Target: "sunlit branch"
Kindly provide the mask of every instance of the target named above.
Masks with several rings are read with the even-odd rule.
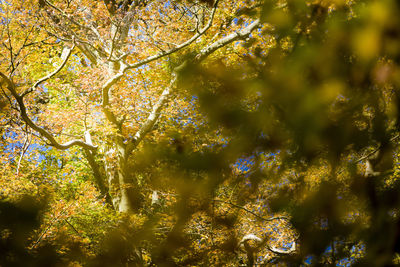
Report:
[[[129,154],[134,148],[134,147],[138,145],[147,133],[152,129],[158,118],[163,107],[166,103],[172,91],[175,84],[177,78],[175,73],[173,73],[172,78],[169,85],[162,93],[159,99],[153,108],[146,121],[145,122],[136,133],[134,136],[134,138],[133,142],[129,144],[127,149]]]
[[[146,120],[140,128],[136,133],[132,141],[128,145],[128,154],[138,145],[145,135],[148,132],[152,129],[160,115],[160,112],[162,108],[166,103],[170,96],[173,91],[179,70],[186,66],[187,62],[185,60],[180,66],[176,67],[172,75],[171,81],[168,87],[164,89],[158,101],[151,112]],[[247,27],[237,32],[231,34],[213,43],[202,50],[196,55],[194,59],[194,63],[199,63],[203,60],[209,55],[218,49],[233,42],[234,41],[241,38],[245,38],[249,36],[251,32],[259,26],[260,22],[258,19],[251,24]]]
[[[74,45],[70,48],[65,48],[67,49],[67,53],[62,60],[63,60],[61,64],[58,67],[58,68],[49,74],[43,77],[36,82],[35,82],[33,86],[25,91],[22,95],[22,97],[35,90],[40,84],[56,75],[59,72],[63,69],[67,62],[71,54],[73,49],[75,48],[75,44],[72,44]]]
[[[77,46],[79,49],[87,58],[91,63],[92,64],[97,64],[97,60],[95,55],[93,55],[92,51],[91,51],[87,48],[86,44],[80,45],[78,42]]]
[[[19,109],[20,114],[25,123],[32,129],[48,140],[52,146],[56,148],[61,150],[65,150],[72,147],[76,145],[90,150],[96,150],[97,148],[96,146],[90,145],[80,140],[73,140],[63,144],[58,143],[52,134],[45,129],[35,124],[28,116],[26,107],[23,100],[23,96],[18,94],[15,87],[14,83],[5,75],[0,71],[0,75],[2,79],[1,84],[6,83],[7,88],[18,103]]]
[[[234,41],[241,39],[247,38],[251,33],[254,30],[260,25],[260,21],[261,20],[257,19],[248,26],[229,35],[215,42],[201,50],[197,55],[196,58],[199,62],[206,58],[209,55],[220,48]]]
[[[294,241],[293,240],[292,245],[289,249],[282,249],[272,246],[267,246],[267,249],[272,252],[279,255],[286,255],[291,254],[295,252],[296,252],[296,242]]]
[[[239,243],[239,247],[242,246],[244,247],[244,251],[246,252],[247,256],[247,266],[254,266],[255,261],[254,257],[256,252],[265,244],[267,239],[265,237],[264,240],[260,238],[254,234],[246,234]],[[253,243],[249,242],[253,240]]]
[[[21,150],[21,154],[17,164],[16,172],[17,176],[19,174],[19,170],[20,168],[21,162],[24,156],[30,145],[32,139],[28,137],[30,137],[30,133],[28,132],[27,131],[25,140]]]
[[[167,51],[151,56],[144,60],[136,63],[132,65],[128,64],[121,68],[120,72],[116,74],[112,77],[103,85],[102,90],[102,106],[104,113],[108,120],[114,124],[115,126],[120,127],[120,124],[117,119],[114,113],[110,109],[110,88],[125,74],[127,70],[140,67],[141,66],[171,54],[178,51],[191,44],[206,32],[212,25],[216,10],[217,10],[218,0],[217,0],[214,5],[208,24],[200,31],[187,41],[176,47]],[[170,93],[173,84],[171,83],[169,87],[163,91],[162,95],[160,99],[153,109],[148,118],[139,131],[135,135],[135,143],[138,144],[143,137],[144,133],[150,130],[159,116],[159,112],[166,101],[167,97]],[[114,39],[113,43],[116,41]]]
[[[296,241],[293,241],[291,247],[287,249],[279,248],[267,244],[268,238],[269,237],[265,237],[262,239],[256,235],[252,233],[248,234],[246,234],[239,243],[239,245],[240,249],[243,245],[245,251],[247,255],[247,259],[248,261],[247,266],[253,266],[255,265],[255,261],[256,259],[254,258],[255,254],[256,253],[265,246],[269,251],[279,256],[283,256],[295,253],[296,251]],[[268,257],[268,255],[264,255],[266,256],[262,259],[265,261]],[[248,241],[252,241],[254,243],[252,243]]]
[[[124,74],[123,72],[119,72],[108,80],[102,87],[102,105],[101,103],[106,118],[116,126],[119,127],[119,124],[116,117],[112,111],[110,109],[110,89]]]
[[[86,17],[86,15],[84,15],[83,18],[89,26],[88,28],[95,34],[97,38],[100,42],[100,43],[104,45],[105,43],[99,32],[95,26],[95,24],[91,21],[89,21]],[[92,18],[93,16],[93,15],[90,9],[85,9],[84,12],[87,12],[87,15]]]

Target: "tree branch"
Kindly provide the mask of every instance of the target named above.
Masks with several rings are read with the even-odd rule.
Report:
[[[94,151],[98,147],[86,143],[80,140],[73,140],[63,144],[58,143],[51,133],[50,133],[45,129],[35,124],[29,117],[27,113],[26,107],[23,100],[23,96],[19,95],[16,90],[15,85],[7,76],[0,72],[0,77],[1,75],[2,80],[0,84],[6,83],[8,89],[13,96],[17,102],[20,110],[20,114],[22,118],[27,125],[49,141],[51,145],[60,150],[65,150],[71,147],[76,145],[86,149]]]
[[[196,57],[196,60],[199,62],[203,60],[209,55],[220,48],[239,39],[243,39],[248,37],[254,29],[256,29],[260,24],[260,20],[258,19],[256,20],[246,27],[227,36],[215,42],[201,50]]]
[[[108,80],[106,82],[102,87],[102,104],[103,111],[106,117],[112,124],[118,128],[120,128],[120,125],[115,115],[110,109],[110,90],[113,85],[121,79],[121,78],[124,74],[124,72],[119,72]]]
[[[84,154],[92,170],[94,177],[96,183],[99,189],[102,196],[105,197],[106,203],[107,203],[111,206],[113,205],[109,191],[104,181],[105,180],[103,175],[100,169],[101,168],[97,162],[96,162],[94,154],[90,151],[85,149],[84,152],[86,153]]]
[[[139,62],[135,63],[131,65],[127,65],[126,69],[124,71],[131,69],[137,68],[143,65],[159,59],[163,57],[167,56],[180,50],[190,45],[191,44],[204,34],[212,25],[215,15],[217,8],[217,7],[219,0],[217,0],[214,5],[212,11],[208,24],[191,38],[185,42],[181,44],[176,47],[164,52],[159,53],[155,55],[149,57]]]
[[[165,52],[160,53],[149,57],[141,61],[131,65],[126,63],[125,66],[121,68],[120,72],[112,77],[103,85],[102,90],[102,104],[103,110],[108,120],[114,124],[115,126],[119,126],[118,122],[114,114],[110,111],[109,106],[110,105],[109,100],[109,91],[112,85],[113,85],[125,74],[127,70],[137,68],[141,66],[171,54],[178,51],[191,44],[207,31],[211,26],[213,21],[219,0],[217,0],[214,5],[210,19],[208,23],[201,31],[185,42],[178,46]],[[153,110],[150,114],[147,120],[141,128],[135,135],[135,139],[134,143],[138,144],[141,140],[146,132],[151,129],[158,117],[157,114],[167,100],[167,96],[170,94],[173,83],[170,83],[170,86],[165,89],[162,94],[160,99],[157,103]],[[134,147],[133,142],[128,150],[131,151]]]
[[[72,15],[67,14],[67,13],[50,2],[46,0],[44,0],[45,3],[52,8],[58,12],[64,17],[71,22],[77,26],[81,29],[85,29],[89,31],[91,31],[97,36],[95,37],[99,37],[94,29],[88,26],[84,25],[81,24],[74,19]],[[101,43],[101,38],[99,40]]]
[[[187,60],[173,70],[171,82],[168,87],[164,89],[158,101],[151,112],[146,120],[140,128],[136,133],[132,141],[128,144],[127,151],[128,155],[140,142],[143,138],[153,127],[160,115],[160,112],[162,108],[166,103],[169,97],[173,91],[173,89],[177,80],[178,72],[188,64]],[[231,34],[215,42],[203,49],[194,57],[194,61],[191,63],[199,63],[203,60],[209,55],[218,49],[238,39],[248,37],[252,31],[258,27],[260,23],[258,19],[247,27],[237,32]],[[130,65],[124,68],[130,68],[134,65]],[[216,3],[214,7],[216,7]],[[206,26],[206,28],[210,26]]]
[[[288,249],[276,248],[275,246],[271,246],[267,244],[268,237],[265,237],[262,239],[252,233],[245,235],[239,243],[239,247],[243,246],[246,253],[247,254],[248,262],[246,266],[254,266],[255,263],[254,254],[258,252],[262,247],[266,246],[267,249],[271,252],[280,256],[283,256],[291,254],[296,252],[296,241],[293,241],[291,247]],[[264,263],[268,256],[268,255],[269,254],[265,255],[263,259]],[[253,240],[253,243],[248,242]]]
[[[297,242],[293,241],[292,246],[288,249],[280,249],[273,246],[267,246],[267,249],[272,252],[279,255],[286,255],[291,254],[295,252],[296,252],[296,243]]]
[[[75,47],[75,42],[71,48],[70,48],[67,47],[67,52],[65,55],[63,50],[64,57],[62,62],[58,67],[58,68],[49,74],[43,77],[36,82],[35,82],[33,86],[25,91],[21,96],[22,97],[33,91],[42,83],[56,75],[57,73],[61,71],[66,64],[72,52],[72,51]]]
[[[27,130],[26,135],[26,137],[23,145],[21,150],[21,154],[17,164],[16,170],[16,174],[18,175],[21,164],[22,159],[24,156],[29,147],[32,140],[32,139],[28,137],[30,137],[30,134]]]
[[[222,200],[218,199],[215,199],[212,201],[224,203],[230,205],[234,207],[245,211],[251,214],[257,218],[258,219],[264,221],[282,220],[289,220],[289,218],[285,216],[276,216],[268,218],[263,217],[259,215],[254,212],[236,204]]]
[[[139,144],[144,137],[153,127],[160,115],[160,112],[163,107],[166,103],[172,91],[176,81],[177,77],[177,76],[174,72],[172,75],[173,77],[170,82],[169,86],[163,91],[159,99],[155,105],[154,106],[151,112],[145,122],[136,133],[134,136],[133,142],[130,142],[127,147],[127,154],[129,155],[132,150]]]

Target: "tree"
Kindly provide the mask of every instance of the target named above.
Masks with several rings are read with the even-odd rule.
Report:
[[[82,170],[73,175],[84,181],[84,170],[90,169],[97,188],[109,205],[128,218],[105,237],[106,241],[91,259],[81,260],[99,265],[108,262],[166,265],[237,265],[240,260],[246,265],[277,263],[298,265],[303,263],[336,265],[345,262],[383,266],[393,264],[398,256],[398,183],[396,167],[398,146],[398,86],[399,42],[398,25],[399,5],[394,1],[245,1],[241,2],[227,1],[46,1],[2,2],[1,86],[2,90],[3,150],[11,155],[19,152],[18,160],[10,161],[7,171],[21,175],[32,172],[30,163],[22,161],[33,141],[39,151],[48,146],[69,154],[64,158],[57,152],[48,152],[45,159],[68,160],[71,169]],[[88,219],[69,222],[62,208],[55,209],[58,215],[47,221],[51,226],[63,219],[71,232],[80,233],[73,224],[92,221]],[[81,183],[77,192],[86,196],[93,191]],[[60,167],[50,162],[44,170],[47,174]],[[85,156],[87,167],[82,166],[75,154]],[[115,251],[119,245],[127,250]]]
[[[42,1],[37,10],[44,18],[36,17],[37,21],[21,44],[11,38],[13,22],[16,18],[6,17],[7,21],[3,28],[8,37],[5,47],[9,52],[9,74],[1,74],[4,86],[15,100],[22,120],[53,147],[64,150],[76,145],[82,148],[94,174],[98,186],[104,195],[110,198],[116,210],[123,212],[132,211],[140,207],[140,199],[136,191],[137,181],[128,170],[132,153],[152,130],[169,98],[173,97],[179,69],[190,61],[199,63],[215,51],[237,40],[245,38],[259,26],[259,20],[254,20],[246,27],[240,28],[226,36],[209,40],[209,29],[214,26],[213,33],[215,37],[222,34],[214,25],[225,19],[223,14],[217,14],[218,1],[213,5],[197,3],[169,3],[162,6],[158,2],[126,1],[122,2],[108,1],[98,4]],[[55,125],[58,129],[47,129],[32,119],[26,104],[28,96],[35,95],[39,100],[45,97],[60,98],[58,94],[54,93],[56,84],[44,83],[63,71],[67,74],[63,82],[69,90],[75,90],[76,101],[68,101],[67,105],[78,110],[73,118],[69,118],[69,124],[82,124],[69,130],[66,125]],[[25,85],[19,88],[14,80],[27,76],[18,67],[23,57],[29,55],[28,46],[43,44],[49,37],[56,44],[62,42],[61,61],[44,76],[33,82],[31,86]],[[130,110],[116,110],[116,105],[122,104],[116,97],[131,98],[132,101],[123,105],[136,105],[134,95],[146,88],[146,81],[141,82],[129,81],[128,75],[133,79],[140,79],[141,72],[148,71],[143,67],[152,68],[155,76],[159,75],[170,82],[163,81],[147,92],[152,106],[145,119],[127,115]],[[199,43],[194,51],[181,62],[171,63],[166,59],[179,53],[195,42]],[[74,140],[62,143],[56,139],[53,131],[84,136],[84,140]],[[79,50],[80,64],[76,62],[70,64],[69,70],[63,70],[75,49]],[[90,131],[96,131],[97,119],[100,123],[103,132],[108,125],[108,132],[93,139]],[[3,3],[5,10],[22,8],[19,3],[8,4]],[[105,159],[101,165],[95,156],[114,157],[115,163],[110,159]],[[122,90],[112,89],[117,86],[122,87],[138,86],[138,88]],[[154,95],[159,87],[164,87],[158,97]],[[96,112],[89,113],[88,110],[101,110],[103,117]],[[35,44],[32,39],[44,38]],[[30,14],[36,10],[21,10]],[[156,62],[161,60],[162,67],[157,66]],[[97,138],[105,140],[97,145]],[[28,75],[28,82],[35,78]],[[133,120],[137,120],[136,125],[132,126]],[[24,27],[31,26],[22,24],[17,26]],[[85,76],[85,72],[95,76]],[[80,76],[84,79],[72,80]],[[7,17],[13,14],[8,10]],[[100,83],[92,84],[93,79]],[[36,31],[36,36],[29,37]],[[164,69],[169,64],[169,71]],[[45,30],[47,35],[41,36]],[[93,106],[100,105],[100,109]]]
[[[3,50],[1,80],[3,96],[10,103],[3,111],[4,118],[10,118],[6,132],[18,135],[8,140],[15,149],[19,147],[19,133],[29,138],[41,139],[44,144],[60,150],[67,150],[78,146],[82,149],[91,169],[98,188],[103,196],[119,212],[138,212],[143,206],[143,188],[139,184],[140,175],[130,170],[135,160],[133,154],[150,134],[155,132],[154,127],[163,112],[179,112],[165,107],[169,99],[178,99],[177,82],[186,65],[201,63],[208,57],[221,49],[230,46],[236,41],[248,38],[252,32],[261,26],[259,20],[240,13],[233,3],[219,3],[185,2],[107,1],[95,3],[66,1],[40,1],[38,5],[33,1],[29,2],[2,2],[2,22]],[[247,3],[241,8],[256,13],[260,5]],[[232,22],[234,16],[245,18],[247,25]],[[23,145],[20,160],[24,157],[28,145]],[[22,128],[17,130],[13,125]],[[167,124],[160,120],[159,124]]]

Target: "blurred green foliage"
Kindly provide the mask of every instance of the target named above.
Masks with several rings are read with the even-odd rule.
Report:
[[[398,1],[293,1],[281,2],[284,8],[276,10],[274,1],[265,1],[261,15],[263,21],[271,26],[258,35],[274,35],[276,44],[265,51],[256,48],[243,56],[239,66],[231,63],[205,66],[191,65],[186,71],[183,86],[189,86],[198,97],[201,108],[214,127],[221,127],[230,140],[228,145],[216,154],[220,170],[240,155],[257,155],[279,151],[281,160],[279,172],[267,177],[257,162],[252,166],[253,170],[247,178],[251,181],[252,193],[261,190],[259,186],[269,180],[279,185],[278,191],[263,200],[276,212],[284,212],[290,215],[292,227],[297,231],[300,248],[297,254],[281,259],[296,264],[308,262],[313,265],[338,265],[341,259],[348,258],[353,265],[368,266],[392,266],[399,252],[399,184],[396,172],[398,147],[398,134],[400,35],[400,7]],[[362,169],[372,149],[377,149],[384,155],[376,166],[380,168],[380,173],[368,178]],[[282,184],[288,173],[296,173],[286,186]],[[225,175],[218,174],[219,181],[213,184],[223,183]],[[241,203],[249,202],[252,197],[247,197]]]

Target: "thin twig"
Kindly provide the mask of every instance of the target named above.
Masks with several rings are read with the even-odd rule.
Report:
[[[26,138],[23,145],[20,157],[18,163],[17,162],[16,175],[20,174],[19,173],[19,171],[22,159],[29,147],[32,139],[30,138],[30,134],[31,133],[27,132]]]
[[[259,215],[254,212],[236,204],[222,200],[218,199],[215,199],[212,201],[217,202],[221,202],[232,206],[245,211],[251,214],[257,218],[264,221],[282,220],[290,220],[288,217],[284,216],[276,216],[268,218],[263,217]]]
[[[59,215],[52,219],[52,220],[48,226],[42,233],[36,241],[31,247],[30,249],[34,249],[40,242],[44,236],[48,231],[58,220],[63,214],[64,216],[65,211],[71,207],[73,203],[71,203],[71,204],[60,212]]]
[[[66,219],[63,220],[66,222],[79,236],[80,234],[74,226]]]

